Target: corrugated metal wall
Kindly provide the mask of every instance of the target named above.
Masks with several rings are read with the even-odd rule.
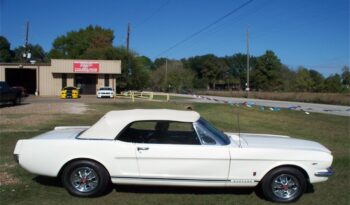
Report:
[[[0,81],[5,81],[5,66],[0,66]]]
[[[39,69],[39,95],[47,96],[54,95],[59,95],[59,92],[61,89],[62,82],[61,77],[62,74],[53,74],[51,71],[51,67],[49,66],[40,66]]]

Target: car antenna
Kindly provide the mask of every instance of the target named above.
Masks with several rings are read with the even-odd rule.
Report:
[[[237,112],[237,120],[238,124],[237,122],[238,128],[238,146],[241,148],[242,147],[241,142],[241,138],[240,123],[240,118],[239,109]]]

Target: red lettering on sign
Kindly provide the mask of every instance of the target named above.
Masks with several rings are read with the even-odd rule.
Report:
[[[98,73],[99,71],[99,66],[100,66],[98,62],[84,61],[77,61],[73,62],[73,72],[86,73]]]

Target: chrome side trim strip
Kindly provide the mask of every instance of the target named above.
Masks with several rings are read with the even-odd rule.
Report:
[[[215,182],[230,182],[230,180],[214,179],[197,179],[179,178],[158,178],[138,177],[134,177],[116,176],[111,176],[111,178],[118,179],[130,179],[139,180],[137,179],[146,180],[166,180],[183,181],[195,181]]]

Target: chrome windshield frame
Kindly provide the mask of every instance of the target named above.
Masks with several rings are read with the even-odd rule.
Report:
[[[230,138],[224,133],[223,132],[219,130],[209,122],[203,118],[199,118],[195,123],[194,121],[193,126],[202,145],[220,146],[224,146],[230,144],[231,142]],[[213,140],[217,143],[215,144],[206,144],[203,140],[200,133],[201,131],[201,129],[205,129],[205,131],[210,133],[214,138]]]

